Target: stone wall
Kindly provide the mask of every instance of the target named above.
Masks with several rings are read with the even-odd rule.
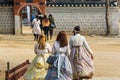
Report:
[[[56,35],[59,31],[64,30],[69,34],[73,33],[72,32],[73,27],[77,25],[80,25],[81,27],[81,33],[84,34],[91,34],[102,35],[106,34],[106,28],[105,13],[105,7],[47,7],[47,14],[51,13],[54,16],[57,27],[58,28],[54,30],[54,32]],[[110,10],[110,20],[112,32],[111,34],[118,34],[119,32],[119,22],[118,7],[111,7]]]
[[[0,34],[14,34],[14,18],[13,5],[0,5]]]
[[[69,34],[71,34],[74,26],[79,25],[81,26],[81,33],[84,34],[95,34],[100,35],[100,34],[104,35],[106,33],[106,29],[105,12],[105,7],[47,7],[47,14],[51,13],[54,16],[57,28],[57,29],[54,30],[54,32],[56,35],[59,31],[64,30]],[[15,26],[13,10],[13,6],[7,5],[9,6],[5,5],[3,5],[1,6],[0,4],[0,34],[13,34],[15,33],[15,29],[14,25]],[[110,17],[112,33],[110,34],[118,34],[119,32],[119,16],[118,12],[119,8],[117,7],[111,7],[110,10]],[[16,24],[18,24],[17,22]]]

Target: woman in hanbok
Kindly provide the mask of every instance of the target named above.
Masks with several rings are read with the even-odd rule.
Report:
[[[68,57],[70,54],[70,48],[67,40],[67,36],[65,32],[66,31],[61,31],[57,36],[56,40],[53,45],[52,52],[52,53],[56,58],[53,63],[54,64],[51,64],[48,70],[47,76],[46,76],[45,80],[72,80],[72,69],[71,64],[68,58]]]
[[[92,78],[94,70],[93,61],[93,53],[89,46],[88,45],[87,41],[86,41],[85,37],[80,35],[80,28],[79,26],[75,26],[73,31],[73,35],[70,39],[70,42],[69,42],[71,50],[70,59],[72,65],[73,73],[73,80],[80,80],[87,79],[87,80],[91,78]]]
[[[34,51],[36,55],[32,62],[31,63],[28,67],[28,68],[24,75],[24,80],[44,80],[45,76],[46,76],[49,65],[46,63],[46,61],[50,54],[49,52],[53,51],[52,50],[52,49],[48,43],[47,43],[45,39],[45,35],[41,34],[39,37],[38,43],[34,46]]]

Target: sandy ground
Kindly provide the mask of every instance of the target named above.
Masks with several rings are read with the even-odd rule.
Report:
[[[120,38],[107,37],[101,36],[85,36],[89,44],[89,45],[92,49],[94,53],[94,57],[95,73],[94,77],[115,77],[120,77]],[[31,61],[34,57],[35,55],[33,50],[34,44],[35,46],[36,41],[33,41],[33,35],[31,33],[31,29],[30,27],[26,27],[23,29],[23,33],[25,34],[19,35],[0,35],[0,80],[2,80],[4,77],[4,72],[6,69],[6,64],[9,60],[10,64],[10,68],[11,68],[23,62],[28,59]],[[54,35],[53,39],[48,41],[52,47],[52,44],[56,37],[56,35]],[[120,80],[120,78],[110,79],[104,79],[100,78],[102,79],[97,79],[100,80]],[[70,35],[68,35],[68,40],[70,37]],[[98,80],[96,79],[96,78],[93,80]]]

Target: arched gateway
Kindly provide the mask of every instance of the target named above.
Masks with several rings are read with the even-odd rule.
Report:
[[[17,35],[21,34],[22,30],[21,26],[22,28],[22,25],[20,13],[22,9],[26,6],[35,6],[39,11],[41,13],[44,15],[46,11],[46,0],[14,0],[14,10],[15,24],[15,30],[14,28],[15,32],[16,36]]]

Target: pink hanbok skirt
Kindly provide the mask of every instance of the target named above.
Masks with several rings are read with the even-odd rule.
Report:
[[[73,73],[73,77],[74,79],[85,78],[92,78],[94,70],[93,61],[91,58],[91,56],[88,52],[84,46],[74,46],[76,47],[72,47],[71,53],[70,56],[70,60],[72,65]]]

